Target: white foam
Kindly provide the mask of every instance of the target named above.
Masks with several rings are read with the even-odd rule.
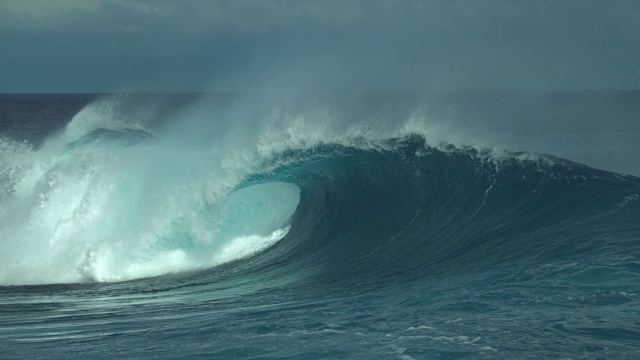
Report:
[[[128,125],[118,129],[118,122],[103,113],[84,111],[74,118],[64,132],[52,137],[38,149],[8,140],[0,141],[0,174],[3,186],[0,204],[0,284],[35,284],[92,281],[117,281],[206,268],[252,255],[271,246],[286,235],[289,222],[298,205],[301,191],[293,184],[275,182],[256,185],[233,191],[250,171],[251,156],[234,156],[248,153],[224,151],[210,147],[191,146],[189,132],[180,137],[162,137],[133,144],[100,137],[70,149],[69,142],[81,139],[104,124],[118,131],[127,132]]]

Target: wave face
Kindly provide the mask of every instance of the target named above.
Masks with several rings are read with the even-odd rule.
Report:
[[[211,147],[209,140],[165,124],[161,132],[113,120],[88,121],[82,111],[66,128],[37,147],[6,139],[0,143],[2,187],[0,217],[0,285],[65,284],[69,285],[0,287],[0,340],[19,357],[26,343],[35,354],[61,354],[62,349],[72,349],[72,357],[97,355],[105,349],[115,356],[151,357],[164,356],[263,357],[331,357],[466,358],[576,356],[631,356],[640,343],[637,311],[640,269],[640,178],[605,172],[550,156],[514,153],[433,142],[427,134],[411,131],[388,137],[351,136],[322,138],[305,131],[303,140],[290,134],[289,140],[260,147],[248,154],[228,130],[232,153],[223,145]],[[188,145],[167,134],[166,130],[191,134]],[[240,135],[250,138],[251,129],[244,128]]]
[[[328,145],[307,151],[322,157],[308,165],[280,170],[274,178],[290,179],[302,189],[303,197],[292,228],[296,238],[310,239],[301,244],[303,253],[325,258],[336,266],[322,265],[326,272],[344,278],[345,273],[357,281],[400,273],[414,279],[451,273],[474,272],[489,268],[518,264],[561,261],[567,262],[597,261],[601,256],[623,258],[628,256],[628,249],[638,241],[638,200],[640,185],[638,179],[603,172],[550,157],[529,158],[527,154],[510,154],[500,158],[471,149],[436,149],[426,146],[423,137],[413,136],[389,141],[391,150],[371,151]],[[603,245],[611,246],[612,233],[622,245],[603,254]]]

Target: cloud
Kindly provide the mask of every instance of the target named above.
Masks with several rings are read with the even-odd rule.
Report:
[[[450,31],[456,28],[480,29],[494,25],[505,25],[502,29],[507,37],[510,31],[522,28],[563,31],[572,29],[589,30],[590,25],[603,31],[620,32],[631,29],[640,19],[640,2],[629,0],[612,0],[607,2],[582,0],[541,0],[535,1],[513,0],[454,1],[444,0],[181,0],[5,0],[0,3],[0,30],[5,31],[61,31],[118,32],[128,28],[133,28],[151,32],[203,33],[226,30],[249,32],[258,32],[271,29],[295,27],[304,24],[317,24],[326,26],[359,25],[376,25]]]
[[[169,29],[185,33],[209,31],[224,28],[242,31],[254,31],[299,21],[349,21],[362,16],[365,8],[377,7],[386,2],[380,1],[291,1],[267,0],[258,1],[236,0],[210,1],[206,0],[170,1],[162,0],[61,0],[57,1],[41,0],[7,0],[0,3],[0,28],[4,31],[65,31],[80,30],[98,32],[117,32],[125,28],[136,28],[151,32]]]
[[[24,1],[14,0],[9,0],[0,3],[0,29],[7,31],[33,30],[37,31],[67,27],[76,22],[76,20],[87,16],[92,17],[99,16],[98,12],[100,4],[100,0],[93,0],[81,1],[77,0],[65,1],[29,0]]]
[[[640,2],[621,0],[600,1],[578,0],[460,0],[68,0],[0,0],[0,44],[5,52],[0,64],[16,69],[15,74],[0,74],[8,88],[27,86],[27,79],[38,85],[58,74],[68,84],[81,84],[86,75],[75,75],[80,68],[93,75],[92,84],[120,84],[142,78],[155,84],[164,77],[187,79],[228,74],[227,81],[241,88],[255,85],[254,79],[273,72],[292,77],[316,75],[317,83],[339,83],[366,89],[529,89],[640,88],[640,38],[636,36],[640,17]],[[184,80],[185,87],[200,90],[200,81]],[[170,89],[177,80],[170,80],[165,87]]]

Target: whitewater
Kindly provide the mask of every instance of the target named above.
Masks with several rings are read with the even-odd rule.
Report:
[[[496,146],[502,136],[485,122],[468,126],[434,114],[398,95],[283,97],[271,94],[163,96],[124,95],[6,96],[1,99],[3,131],[0,137],[0,337],[1,357],[18,358],[336,358],[460,359],[466,358],[635,358],[640,346],[640,178],[587,166],[552,154]]]

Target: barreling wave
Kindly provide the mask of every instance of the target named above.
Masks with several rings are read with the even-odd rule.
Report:
[[[86,121],[82,112],[59,134],[37,148],[6,139],[0,142],[2,206],[0,213],[0,237],[10,240],[0,243],[1,285],[119,281],[207,269],[252,257],[237,264],[254,273],[284,263],[288,272],[329,281],[334,280],[365,282],[400,275],[405,279],[528,263],[624,257],[627,247],[640,241],[640,179],[602,171],[549,156],[481,149],[434,142],[426,134],[408,131],[398,136],[372,138],[365,133],[348,133],[340,138],[324,138],[308,133],[289,142],[268,144],[250,137],[241,141],[258,143],[258,150],[244,153],[241,147],[200,146],[201,137],[188,143],[128,123]]]
[[[548,156],[520,154],[494,154],[469,148],[436,148],[426,145],[424,137],[415,135],[386,141],[384,150],[370,150],[327,144],[300,152],[292,151],[286,155],[309,160],[276,169],[269,180],[294,182],[301,189],[302,197],[289,234],[279,246],[291,246],[282,262],[299,264],[293,268],[305,269],[325,280],[332,278],[363,283],[378,283],[381,278],[392,278],[402,273],[402,278],[417,279],[453,272],[469,272],[524,264],[566,262],[598,262],[604,259],[624,258],[639,240],[640,195],[640,179],[609,173]]]

